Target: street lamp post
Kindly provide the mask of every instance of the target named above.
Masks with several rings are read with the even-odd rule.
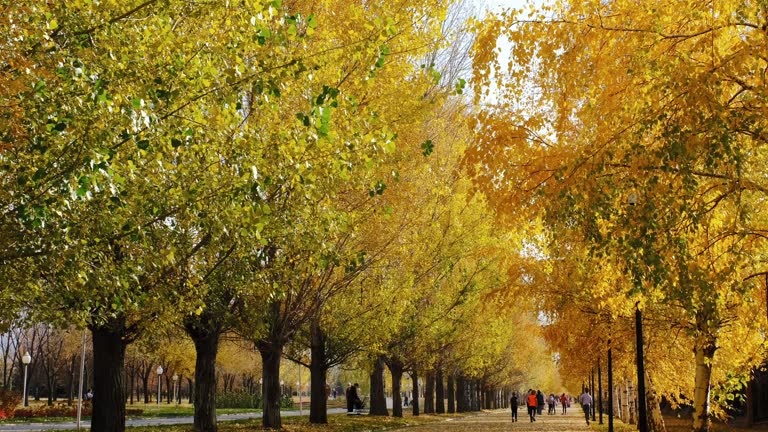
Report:
[[[177,396],[178,388],[177,386],[179,377],[177,373],[174,373],[173,377],[172,377],[174,385],[174,400],[178,406],[178,401]]]
[[[300,415],[303,415],[303,405],[302,390],[302,386],[300,378],[299,381],[295,384],[297,384],[297,391],[299,399],[300,409],[299,411]],[[299,373],[299,378],[300,376],[300,371]]]
[[[23,406],[26,407],[28,406],[27,392],[28,370],[28,366],[31,362],[31,357],[28,351],[22,357],[22,362],[24,365],[24,372],[23,395]]]
[[[281,398],[284,394],[285,392],[284,383],[285,385],[284,380],[282,380],[280,381],[281,391]]]
[[[160,405],[161,401],[161,377],[163,373],[163,367],[159,365],[156,370],[156,372],[158,376],[158,389],[157,404]]]

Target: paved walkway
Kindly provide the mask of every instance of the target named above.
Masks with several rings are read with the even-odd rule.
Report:
[[[581,409],[577,407],[569,409],[568,415],[539,415],[535,423],[530,422],[524,407],[518,410],[519,421],[515,423],[511,422],[511,415],[509,410],[500,410],[473,415],[465,418],[448,420],[448,421],[403,429],[400,431],[425,432],[498,432],[521,431],[560,431],[571,432],[588,430]],[[76,428],[73,421],[63,423],[30,423],[0,426],[0,432],[34,432],[58,430],[72,430]],[[156,418],[134,419],[126,421],[126,426],[147,426],[189,424],[193,422],[193,417],[172,417],[170,418]],[[220,422],[238,420],[260,418],[262,413],[242,413],[240,414],[226,414],[217,416]],[[283,416],[299,416],[299,411],[282,411]],[[346,412],[344,409],[328,409],[329,414]],[[90,427],[90,422],[82,422],[82,429],[87,431]],[[303,414],[308,415],[306,409]]]
[[[60,430],[74,430],[76,426],[74,421],[59,423],[31,423],[0,425],[0,432],[34,432]],[[153,426],[168,425],[189,424],[193,424],[193,417],[162,417],[148,418],[130,419],[126,421],[126,426],[130,427],[143,426]],[[221,414],[216,417],[219,422],[260,418],[262,416],[261,412],[255,412],[253,413]],[[295,411],[282,411],[281,415],[286,417],[299,415],[299,410]],[[81,421],[81,430],[86,431],[90,429],[90,421]],[[328,414],[345,413],[346,409],[328,409]],[[304,409],[303,415],[308,415],[308,409]]]
[[[557,414],[551,415],[544,414],[537,417],[537,422],[530,423],[526,408],[522,407],[518,412],[519,421],[514,424],[511,420],[511,414],[509,410],[500,410],[459,419],[403,429],[400,431],[425,432],[499,432],[522,431],[588,431],[583,412],[579,407],[569,409],[566,415]]]

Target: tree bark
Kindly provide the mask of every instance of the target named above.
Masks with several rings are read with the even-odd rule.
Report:
[[[198,432],[217,432],[216,399],[217,382],[216,377],[216,364],[220,335],[220,329],[191,328],[188,326],[187,331],[195,343],[196,357],[195,373],[196,391],[194,397],[194,429]]]
[[[648,432],[667,432],[660,408],[660,399],[654,388],[653,382],[650,376],[648,369],[646,368],[645,372],[646,392],[646,398],[648,410]]]
[[[395,361],[388,361],[387,365],[390,371],[392,378],[393,411],[393,417],[403,417],[402,401],[401,396],[401,383],[403,371],[403,367],[402,363]]]
[[[281,422],[280,403],[281,396],[280,379],[280,362],[282,354],[283,345],[273,342],[261,340],[256,345],[261,355],[262,363],[262,393],[263,397],[262,404],[263,411],[262,424],[265,429],[280,429],[282,426]]]
[[[424,414],[431,414],[435,412],[434,405],[434,400],[435,380],[433,371],[428,371],[426,375],[426,379],[424,397]]]
[[[411,374],[411,378],[413,386],[412,403],[412,412],[413,416],[420,416],[419,395],[419,391],[418,376],[417,371],[414,366],[414,368]]]
[[[370,376],[370,406],[369,415],[374,416],[390,416],[386,405],[386,399],[384,391],[384,379],[383,377],[385,364],[383,355],[380,355],[375,358],[373,371]]]
[[[131,367],[129,373],[128,372],[129,387],[128,392],[130,404],[133,405],[134,403],[134,395],[135,373],[135,367]]]
[[[629,404],[628,397],[629,393],[628,388],[628,382],[625,378],[624,383],[624,388],[622,392],[621,385],[619,387],[619,394],[621,410],[621,421],[627,424],[630,424],[629,419],[630,418],[629,411]]]
[[[326,335],[317,323],[312,323],[310,330],[310,347],[311,351],[310,374],[311,388],[310,411],[310,423],[315,424],[327,424],[327,404],[326,383],[327,366],[326,365]]]
[[[149,378],[151,374],[151,369],[148,365],[144,365],[144,368],[142,369],[141,378],[143,387],[144,399],[144,403],[146,404],[150,403]]]
[[[467,406],[467,394],[466,381],[463,375],[458,375],[456,382],[456,397],[457,413],[463,413],[468,411]]]
[[[696,367],[695,370],[694,405],[693,422],[692,428],[694,432],[707,432],[710,426],[709,415],[709,397],[711,377],[712,370],[711,365],[716,349],[714,338],[699,336],[696,341],[694,350]]]
[[[104,324],[91,327],[93,347],[94,373],[93,397],[91,428],[91,432],[125,432],[125,417],[124,362],[127,337],[124,317],[116,317]]]
[[[75,387],[75,383],[77,367],[77,355],[72,355],[70,363],[70,381],[68,398],[67,403],[70,407],[73,403],[74,399]]]
[[[453,374],[449,374],[447,378],[447,397],[448,401],[447,402],[448,406],[447,407],[448,413],[452,414],[456,412],[455,399],[455,383],[454,379],[455,379]]]
[[[435,382],[436,398],[435,400],[436,404],[435,408],[435,412],[439,414],[445,414],[445,395],[443,379],[443,373],[442,368],[438,367],[436,371],[435,378]]]
[[[188,384],[188,391],[189,403],[193,403],[194,401],[194,392],[193,379],[191,378],[187,378]]]

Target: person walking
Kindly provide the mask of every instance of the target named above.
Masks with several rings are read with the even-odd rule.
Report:
[[[354,412],[354,401],[352,397],[352,383],[348,383],[348,386],[345,391],[345,396],[347,408],[347,412],[350,413]]]
[[[516,392],[513,392],[510,401],[510,405],[512,418],[512,422],[517,422],[518,418],[518,403],[519,405],[518,397]]]
[[[586,424],[589,425],[590,421],[591,408],[593,404],[593,399],[589,392],[589,388],[585,388],[584,392],[579,398],[579,403],[581,404],[584,411],[586,420]]]
[[[537,413],[541,416],[543,412],[543,408],[545,404],[545,399],[544,394],[540,391],[542,390],[537,390],[536,396],[537,400]]]
[[[556,400],[554,394],[551,393],[549,396],[547,401],[548,405],[548,415],[551,415],[557,413],[555,412]]]
[[[562,406],[562,415],[565,415],[569,400],[565,393],[563,393],[560,397],[559,399]]]
[[[530,422],[536,422],[537,402],[537,397],[536,393],[533,389],[529,389],[527,399],[527,403],[528,411],[530,418]]]

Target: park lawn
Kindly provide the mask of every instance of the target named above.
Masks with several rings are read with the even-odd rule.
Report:
[[[140,409],[144,412],[140,415],[128,415],[127,418],[167,417],[193,416],[194,412],[194,407],[190,404],[182,404],[178,406],[162,404],[161,405],[151,404],[142,404],[126,405],[126,409]],[[261,412],[261,409],[253,408],[218,408],[216,411],[218,415],[225,414]]]
[[[709,431],[712,432],[737,432],[751,430],[757,430],[768,431],[768,424],[761,425],[757,425],[750,427],[738,424],[730,424],[717,421],[713,421]],[[664,419],[667,432],[689,432],[691,429],[691,419],[681,418],[670,416],[665,416]],[[625,424],[616,418],[614,421],[614,432],[635,432],[637,429],[636,425]],[[590,426],[591,430],[603,432],[608,432],[607,418],[602,426],[593,421]]]
[[[403,418],[359,416],[348,416],[344,414],[334,414],[328,416],[328,425],[310,425],[307,417],[283,417],[283,430],[289,432],[360,432],[364,431],[371,432],[382,431],[437,422],[446,420],[451,417],[443,416],[422,415],[417,417],[407,414]],[[252,420],[219,422],[218,427],[219,432],[262,431],[261,418]],[[126,429],[132,432],[190,432],[194,430],[192,425],[183,425],[140,427],[132,427]]]
[[[134,415],[130,414],[125,417],[130,419],[145,418],[194,416],[194,407],[189,404],[183,404],[178,406],[162,404],[163,405],[151,404],[135,404],[133,405],[126,405],[126,410],[137,409],[144,411],[139,415]],[[30,417],[28,418],[17,418],[4,420],[0,420],[0,427],[4,424],[35,423],[48,423],[71,422],[75,421],[75,417]],[[247,408],[219,408],[216,415],[242,413],[261,412],[261,409]],[[90,416],[83,416],[82,420],[90,420]]]

